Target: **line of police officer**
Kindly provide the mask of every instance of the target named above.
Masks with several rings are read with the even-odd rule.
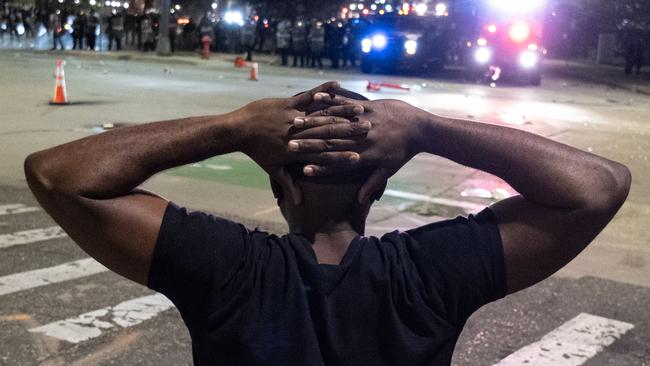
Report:
[[[293,56],[293,67],[323,67],[322,57],[330,58],[332,68],[338,68],[341,62],[346,67],[348,63],[355,67],[358,51],[358,39],[359,29],[351,22],[344,23],[340,22],[323,22],[314,20],[310,22],[299,20],[293,22],[289,20],[280,20],[275,27],[276,52],[280,54],[282,66],[289,66],[289,55]]]

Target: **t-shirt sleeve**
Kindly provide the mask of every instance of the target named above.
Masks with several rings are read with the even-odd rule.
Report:
[[[448,320],[457,325],[462,326],[470,315],[483,305],[506,296],[506,286],[502,245],[496,217],[491,209],[487,208],[475,216],[463,217],[427,225],[407,232],[410,242],[407,248],[428,291],[440,302],[444,303]]]
[[[157,240],[149,273],[148,287],[165,295],[181,310],[194,310],[192,306],[197,306],[202,299],[206,299],[206,292],[219,288],[220,284],[227,280],[238,265],[242,263],[247,249],[249,234],[248,230],[242,225],[201,212],[190,212],[170,202],[166,209]]]

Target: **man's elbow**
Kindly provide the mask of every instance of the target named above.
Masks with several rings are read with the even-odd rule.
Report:
[[[604,173],[602,178],[599,183],[599,187],[592,195],[590,202],[591,207],[604,213],[614,215],[623,204],[627,198],[631,187],[632,175],[628,167],[619,163],[613,162],[603,169]]]
[[[43,156],[43,152],[37,152],[29,155],[24,162],[24,171],[27,182],[30,188],[34,193],[52,191],[54,190],[54,186],[52,178],[48,174],[48,165],[47,161]]]

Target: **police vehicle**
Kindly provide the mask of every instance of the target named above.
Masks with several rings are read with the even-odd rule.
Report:
[[[421,71],[441,69],[444,65],[447,51],[447,28],[444,17],[424,17],[413,15],[386,14],[381,16],[371,16],[366,18],[369,22],[361,38],[361,70],[365,73],[370,73],[377,70],[392,72],[407,69],[411,69]]]
[[[542,45],[542,15],[544,7],[544,0],[515,1],[511,0],[490,0],[481,3],[475,25],[475,38],[466,40],[469,53],[467,59],[469,69],[477,79],[492,82],[505,77],[537,86],[541,84],[542,75],[541,70],[543,57],[546,52]]]

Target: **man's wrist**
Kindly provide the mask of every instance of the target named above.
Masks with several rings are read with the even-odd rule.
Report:
[[[440,132],[442,125],[446,122],[446,118],[424,111],[423,111],[417,116],[416,125],[417,126],[414,137],[417,149],[417,153],[428,153],[435,154],[435,145],[440,143]]]
[[[250,123],[252,119],[244,107],[223,115],[223,131],[231,138],[232,146],[235,151],[240,151],[245,152],[246,147],[250,145],[255,136],[255,129],[252,123]]]

